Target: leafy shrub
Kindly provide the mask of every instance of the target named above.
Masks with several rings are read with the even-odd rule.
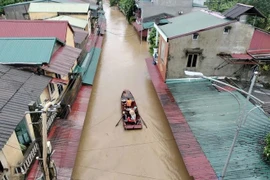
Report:
[[[118,0],[110,0],[110,6],[114,6],[118,4],[117,3],[120,1]]]
[[[156,30],[157,29],[153,28],[152,29],[149,36],[149,44],[150,44],[149,48],[149,52],[152,56],[153,54],[153,49],[159,47],[155,45],[156,41]]]
[[[265,146],[263,152],[264,155],[267,161],[269,161],[270,159],[270,133],[266,136],[265,141]]]

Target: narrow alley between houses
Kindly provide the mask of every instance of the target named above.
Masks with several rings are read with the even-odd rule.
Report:
[[[163,111],[148,74],[144,58],[149,57],[147,42],[140,43],[140,39],[131,25],[129,25],[122,13],[115,7],[109,7],[108,2],[104,2],[104,9],[107,22],[107,27],[100,60],[92,91],[87,114],[85,121],[75,164],[72,176],[73,180],[131,180],[148,180],[152,179],[165,180],[186,180],[190,178],[183,162],[170,128]],[[129,89],[133,94],[137,103],[140,114],[148,127],[138,131],[125,131],[121,124],[115,128],[115,125],[121,117],[120,98],[123,89]]]

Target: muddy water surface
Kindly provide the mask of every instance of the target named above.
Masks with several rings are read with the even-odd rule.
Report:
[[[171,132],[170,128],[148,74],[144,58],[149,57],[147,43],[140,44],[140,39],[136,34],[133,27],[127,23],[126,19],[118,9],[114,7],[109,7],[109,3],[104,3],[104,8],[107,21],[107,30],[103,45],[102,53],[94,84],[87,115],[83,130],[78,154],[71,179],[92,180],[149,180],[153,179],[160,180],[189,180],[187,172]],[[137,102],[139,111],[141,115],[148,127],[137,131],[125,131],[121,122],[117,128],[115,125],[121,117],[120,102],[120,97],[122,90],[127,88],[132,92]]]

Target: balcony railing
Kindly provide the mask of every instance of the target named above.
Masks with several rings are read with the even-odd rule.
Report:
[[[49,130],[53,122],[57,115],[57,112],[52,112],[52,114],[48,117],[47,122],[47,130]]]
[[[9,180],[8,176],[6,171],[2,172],[0,172],[0,180]]]
[[[33,162],[37,154],[38,150],[38,144],[36,142],[32,142],[30,146],[29,146],[27,150],[24,154],[24,159],[20,165],[15,168],[15,173],[18,174],[26,174],[29,169],[29,168]]]

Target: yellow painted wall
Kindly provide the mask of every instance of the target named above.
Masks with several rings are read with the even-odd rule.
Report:
[[[8,166],[9,168],[8,163],[4,154],[3,151],[0,151],[0,160],[4,168],[8,168]]]
[[[81,19],[86,20],[88,20],[88,15],[87,14],[83,15],[79,15],[73,14],[75,15],[70,14],[72,15],[68,15],[68,16]]]
[[[74,33],[72,32],[70,27],[68,27],[66,37],[66,44],[72,47],[75,47],[74,37]]]
[[[46,100],[49,100],[50,98],[49,90],[47,86],[43,91],[40,97],[40,101],[44,104],[45,99]]]
[[[9,168],[9,166],[5,156],[3,152],[4,151],[0,151],[0,162],[2,163],[3,167],[4,168],[10,169]],[[9,176],[10,175],[10,171],[6,171],[6,175]]]
[[[4,147],[3,147],[2,151],[3,153],[6,158],[7,162],[9,165],[9,166],[13,168],[14,167],[18,165],[18,162],[22,161],[24,157],[23,156],[21,149],[20,151],[20,146],[17,138],[15,132],[13,132],[11,136]]]
[[[29,14],[30,20],[34,20],[41,19],[49,18],[57,16],[57,13],[56,12],[50,13],[35,12],[30,12]]]

